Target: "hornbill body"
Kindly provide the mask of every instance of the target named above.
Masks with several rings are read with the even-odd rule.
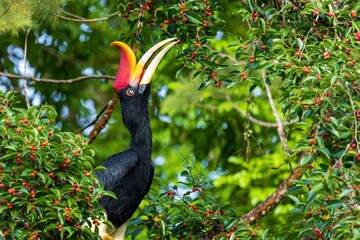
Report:
[[[150,92],[150,87],[151,79],[160,60],[171,47],[176,44],[176,38],[165,40],[157,44],[148,51],[144,55],[137,64],[134,52],[125,44],[121,42],[114,42],[109,46],[115,46],[119,48],[121,57],[118,72],[113,86],[119,97],[121,104],[122,119],[125,126],[129,131],[131,138],[130,148],[127,150],[114,155],[105,160],[102,165],[107,169],[95,172],[99,180],[104,186],[105,190],[111,191],[116,195],[117,199],[107,196],[101,197],[100,202],[106,211],[107,219],[117,228],[122,229],[115,232],[116,237],[101,236],[110,239],[123,239],[126,227],[126,222],[134,213],[142,200],[148,192],[150,188],[154,174],[154,170],[153,163],[151,159],[152,140],[149,117],[148,116],[148,99]],[[158,52],[161,47],[163,49]]]

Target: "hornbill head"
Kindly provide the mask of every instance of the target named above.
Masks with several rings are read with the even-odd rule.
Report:
[[[126,44],[122,42],[116,41],[111,43],[110,46],[113,47],[114,46],[119,48],[120,52],[120,62],[116,78],[113,87],[115,91],[119,93],[124,92],[128,97],[132,97],[138,94],[144,94],[147,87],[150,83],[152,78],[159,63],[162,58],[170,49],[173,46],[177,43],[177,38],[171,38],[162,41],[155,45],[146,52],[139,61],[137,64],[135,54],[131,48]]]
[[[113,87],[118,94],[120,99],[124,124],[131,130],[133,128],[139,123],[132,122],[145,111],[147,112],[147,103],[150,90],[150,86],[151,80],[160,61],[163,57],[177,42],[177,38],[171,38],[162,41],[155,45],[146,52],[139,61],[137,64],[135,54],[131,48],[125,43],[117,41],[111,43],[110,46],[118,47],[120,51],[120,62],[116,78],[114,82]]]

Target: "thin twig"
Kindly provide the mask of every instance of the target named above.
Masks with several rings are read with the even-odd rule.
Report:
[[[232,104],[232,108],[237,111],[241,115],[248,120],[260,126],[268,128],[276,128],[278,127],[278,123],[266,122],[258,119],[248,114],[247,114],[238,107],[232,100],[229,94],[226,93],[225,96],[226,100]],[[283,122],[282,125],[286,125],[285,126],[294,124],[298,122],[299,121],[293,120],[295,121],[287,122]]]
[[[293,154],[293,151],[289,149],[286,143],[287,141],[283,127],[282,121],[281,120],[278,114],[272,97],[270,89],[267,83],[266,82],[266,78],[264,70],[262,73],[262,76],[265,87],[266,92],[268,97],[269,103],[272,109],[274,117],[275,117],[277,125],[277,128],[278,134],[284,150],[291,154]]]
[[[67,14],[68,15],[72,16],[72,18],[67,17],[63,15],[59,15],[59,18],[69,21],[76,22],[84,23],[88,23],[102,21],[107,21],[109,18],[114,16],[117,15],[121,16],[121,14],[120,12],[116,12],[105,16],[100,18],[88,19],[83,18],[79,16],[63,11],[63,13]]]
[[[87,124],[76,132],[79,133],[83,131],[89,127],[93,125],[97,122],[98,122],[98,121],[104,112],[108,107],[110,103],[110,102],[106,104],[103,108],[90,123]]]
[[[24,74],[26,74],[27,70],[27,52],[28,40],[28,36],[30,32],[30,30],[29,28],[26,32],[25,38],[24,49]],[[24,92],[26,104],[27,108],[30,108],[30,102],[27,94],[28,90],[27,85],[27,81],[24,81]]]
[[[72,13],[70,13],[66,11],[63,10],[62,13],[63,13],[77,19],[81,19],[84,20],[85,18],[81,16],[76,15]]]
[[[352,109],[354,120],[354,139],[355,139],[358,151],[359,153],[360,151],[360,149],[358,135],[357,136],[358,131],[358,127],[355,107],[353,102],[352,97],[350,93],[351,92],[349,86],[349,84],[346,80],[345,85],[347,89],[347,92],[346,92],[349,98],[350,105]]]
[[[0,76],[3,76],[8,78],[19,79],[28,80],[36,82],[50,83],[59,84],[68,84],[94,79],[108,79],[112,80],[116,78],[115,77],[110,75],[98,75],[82,76],[70,79],[54,79],[40,78],[36,78],[32,76],[26,76],[18,75],[2,72],[0,72]]]

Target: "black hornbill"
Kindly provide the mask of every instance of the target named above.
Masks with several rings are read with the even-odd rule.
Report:
[[[111,191],[116,195],[117,199],[107,196],[101,197],[100,202],[106,211],[107,219],[118,229],[112,233],[102,237],[110,239],[123,239],[126,227],[126,222],[134,213],[142,200],[148,192],[150,188],[154,174],[154,170],[153,163],[151,159],[152,143],[152,138],[148,113],[148,101],[151,79],[155,71],[158,64],[162,58],[177,42],[176,38],[171,38],[158,43],[145,53],[137,64],[135,54],[129,46],[121,42],[112,42],[109,46],[114,46],[119,48],[121,57],[118,72],[113,86],[119,97],[121,104],[122,119],[131,136],[130,148],[123,152],[118,153],[105,160],[102,164],[107,170],[104,170],[95,172],[99,180],[104,186],[105,190]]]

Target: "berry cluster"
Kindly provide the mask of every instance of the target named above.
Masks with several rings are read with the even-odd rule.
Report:
[[[132,22],[136,19],[141,22],[134,31],[133,36],[139,36],[148,31],[152,34],[157,32],[164,37],[175,37],[179,38],[181,45],[185,47],[179,55],[179,59],[183,60],[183,67],[189,69],[195,68],[202,70],[201,77],[208,82],[212,82],[217,86],[221,86],[223,81],[210,75],[217,70],[219,64],[212,64],[210,59],[218,54],[209,50],[206,45],[209,39],[214,38],[220,29],[221,19],[216,15],[216,11],[220,9],[219,5],[216,1],[202,0],[204,1],[174,0],[149,0],[145,2],[141,1],[139,2],[131,1],[127,4],[124,16]]]
[[[94,184],[98,182],[92,170],[93,159],[86,153],[86,141],[81,136],[70,133],[61,132],[55,128],[55,111],[51,106],[32,107],[27,110],[17,108],[9,103],[16,102],[14,93],[9,92],[6,96],[0,91],[0,143],[0,233],[3,239],[11,239],[21,236],[25,239],[60,239],[65,229],[67,233],[79,238],[93,239],[91,231],[81,231],[81,225],[88,219],[98,219],[103,217],[103,210],[99,204],[98,199],[104,191],[101,186],[94,188]]]

